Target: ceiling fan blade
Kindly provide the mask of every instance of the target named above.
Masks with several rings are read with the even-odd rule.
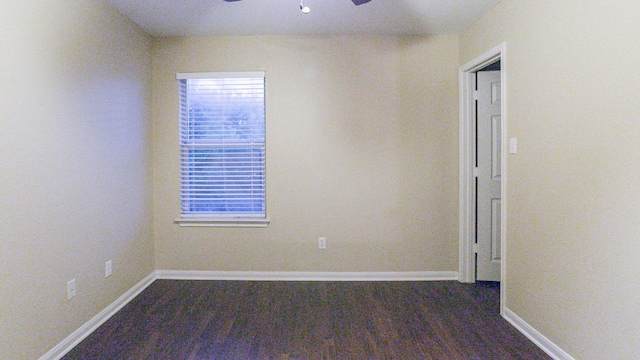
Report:
[[[369,2],[372,0],[352,0],[352,2],[356,5],[361,5]],[[223,0],[226,2],[234,2],[239,1],[241,0]]]
[[[361,5],[369,2],[372,0],[352,0],[352,2],[356,5]],[[234,2],[239,1],[241,0],[223,0],[226,2]]]

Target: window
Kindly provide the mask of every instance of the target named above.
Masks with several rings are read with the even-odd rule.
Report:
[[[181,225],[202,226],[266,226],[266,203],[265,154],[266,150],[265,127],[265,77],[263,72],[243,72],[239,73],[179,73],[180,131],[180,196],[181,218],[176,221]]]

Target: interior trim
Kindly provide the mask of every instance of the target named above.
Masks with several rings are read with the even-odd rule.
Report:
[[[232,271],[202,271],[180,270],[156,270],[142,280],[44,355],[38,360],[59,360],[138,295],[157,279],[186,280],[224,280],[247,281],[458,281],[458,272],[452,271],[396,272],[278,272]],[[503,318],[555,360],[576,360],[552,342],[509,309],[504,307]]]
[[[153,272],[139,282],[112,303],[75,331],[39,359],[42,360],[59,360],[64,356],[89,335],[126,305],[156,280],[156,273]]]
[[[502,145],[501,158],[501,237],[500,313],[503,314],[507,291],[507,254],[508,238],[507,225],[508,221],[507,206],[507,180],[508,176],[507,165],[508,160],[507,137],[508,114],[507,107],[507,44],[503,42],[460,67],[459,72],[460,111],[459,134],[459,236],[459,272],[460,282],[475,283],[475,253],[474,249],[475,241],[475,204],[473,200],[475,196],[473,170],[473,157],[475,153],[475,107],[472,93],[475,88],[475,72],[498,60],[501,60],[501,141]]]
[[[503,317],[506,320],[519,331],[546,353],[555,360],[575,360],[575,359],[551,341],[509,309],[505,307]]]
[[[451,281],[458,280],[458,273],[454,271],[401,272],[283,272],[279,271],[271,272],[249,271],[202,271],[180,270],[157,270],[157,279],[187,280],[225,280],[248,281]]]
[[[38,360],[59,360],[138,295],[157,279],[188,280],[224,280],[247,281],[458,281],[458,273],[454,271],[400,272],[278,272],[230,271],[202,271],[180,270],[156,270],[150,274],[138,283],[86,323],[45,354]]]

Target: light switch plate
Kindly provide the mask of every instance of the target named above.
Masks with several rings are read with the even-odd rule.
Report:
[[[516,154],[517,150],[517,138],[510,138],[509,141],[509,153],[512,154]]]
[[[73,279],[67,282],[67,300],[71,300],[72,298],[76,296],[76,286],[75,279]]]
[[[109,260],[105,263],[105,278],[108,277],[112,275],[112,262],[113,261]]]

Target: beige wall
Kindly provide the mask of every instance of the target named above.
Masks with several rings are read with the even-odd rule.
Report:
[[[320,271],[453,271],[457,269],[458,170],[457,67],[506,40],[508,136],[518,138],[519,152],[508,157],[508,273],[506,306],[576,359],[627,359],[640,357],[638,300],[640,296],[640,192],[636,191],[639,176],[640,94],[640,3],[634,0],[589,2],[504,0],[461,36],[417,37],[236,37],[159,39],[153,40],[109,8],[106,1],[26,1],[3,5],[0,14],[0,64],[3,70],[0,103],[0,215],[3,220],[0,229],[0,352],[6,358],[31,359],[41,356],[156,268],[189,270]],[[266,229],[180,228],[173,221],[178,215],[177,72],[265,70],[267,74],[268,212],[271,223]],[[73,277],[78,283],[78,297],[67,302],[65,285]],[[147,122],[151,80],[153,89],[153,140]],[[114,276],[104,280],[104,261],[114,260]],[[317,237],[328,237],[328,250],[317,250]]]
[[[503,41],[507,42],[507,57],[502,67],[507,71],[508,137],[518,137],[518,154],[508,156],[508,210],[507,307],[576,359],[640,359],[640,313],[638,306],[640,295],[640,199],[640,142],[640,2],[634,0],[616,1],[528,1],[505,0],[469,29],[460,39],[461,63],[465,63]]]
[[[157,268],[167,270],[275,271],[457,271],[457,135],[457,87],[458,41],[456,36],[437,37],[224,37],[155,39],[153,50],[153,90],[154,230]],[[178,107],[176,72],[243,71],[266,70],[267,96],[267,205],[271,224],[265,229],[181,228],[173,222],[179,215]],[[318,251],[316,239],[321,236],[327,237],[328,250]]]
[[[0,7],[0,147],[0,353],[2,359],[35,359],[40,357],[153,271],[153,247],[151,235],[150,136],[148,103],[150,99],[150,39],[108,6],[107,1],[30,1],[5,1]],[[73,278],[77,281],[77,298],[66,301],[66,282]],[[104,279],[105,260],[113,259],[113,276]]]

